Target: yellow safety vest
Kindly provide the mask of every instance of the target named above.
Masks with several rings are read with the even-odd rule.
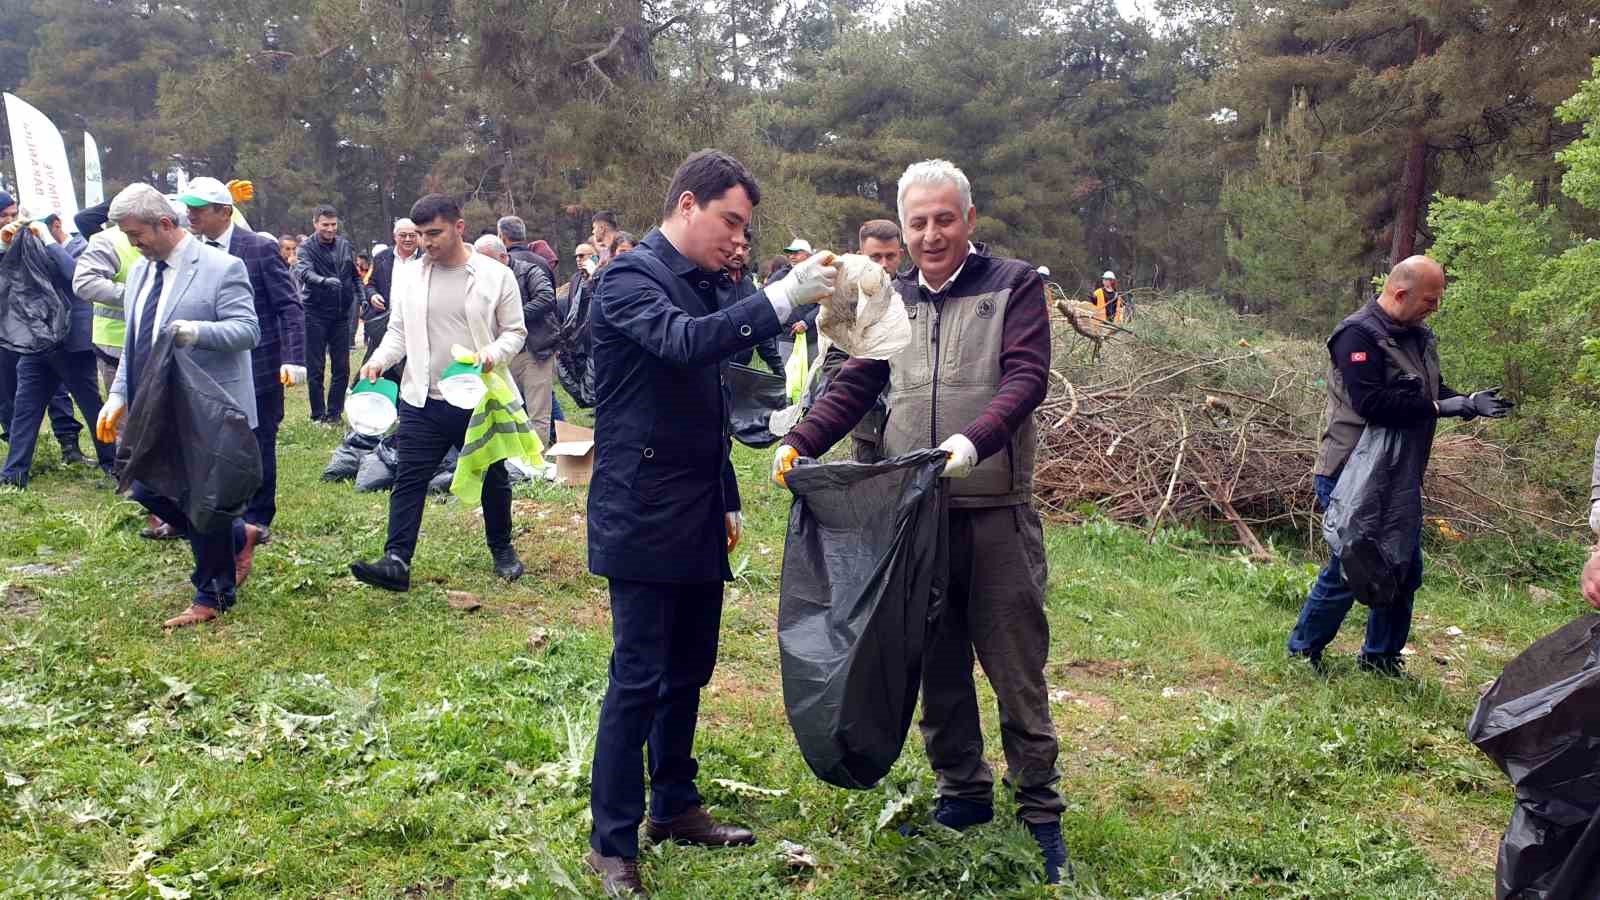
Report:
[[[98,346],[120,351],[125,345],[125,313],[121,305],[111,305],[95,302],[93,306],[92,342]],[[121,265],[113,280],[117,285],[125,285],[131,266],[140,256],[139,252],[133,247],[125,235],[113,226],[106,231],[113,234],[114,245]]]
[[[1093,292],[1094,302],[1098,318],[1103,321],[1108,320],[1107,307],[1114,302],[1116,306],[1113,321],[1117,323],[1125,322],[1125,305],[1122,301],[1119,293],[1113,292],[1108,294],[1102,286]]]

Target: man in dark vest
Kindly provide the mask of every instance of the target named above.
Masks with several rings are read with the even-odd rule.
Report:
[[[1052,346],[1041,277],[1027,262],[993,257],[971,241],[977,218],[967,177],[949,161],[931,160],[911,165],[898,182],[899,215],[914,268],[894,281],[911,321],[912,343],[890,360],[850,359],[806,417],[784,438],[773,463],[779,483],[799,456],[819,457],[863,419],[886,387],[890,411],[880,445],[885,458],[936,445],[948,453],[950,592],[925,654],[922,732],[928,759],[938,777],[937,823],[960,830],[992,820],[994,776],[986,761],[972,664],[975,653],[997,697],[1008,776],[1017,793],[1018,815],[1040,847],[1048,883],[1072,876],[1059,822],[1065,805],[1056,788],[1058,744],[1049,709],[1044,669],[1050,643],[1044,603],[1047,578],[1042,526],[1031,497],[1037,437],[1032,415],[1045,396]]]
[[[645,816],[644,747],[649,743],[649,836],[654,840],[717,846],[753,843],[752,831],[716,822],[704,808],[695,784],[698,767],[692,751],[701,689],[710,681],[716,659],[724,583],[732,578],[728,557],[741,537],[740,498],[730,456],[727,403],[721,375],[728,356],[778,334],[796,306],[811,304],[832,293],[836,275],[831,254],[823,253],[767,288],[719,311],[721,275],[761,196],[756,181],[741,163],[719,150],[702,150],[690,156],[676,171],[665,199],[660,226],[600,271],[591,317],[596,386],[595,462],[588,501],[588,542],[590,570],[609,580],[614,645],[596,739],[591,792],[592,828],[587,862],[610,896],[645,894],[637,867],[639,827]]]
[[[1381,295],[1342,321],[1327,342],[1332,364],[1327,381],[1327,424],[1321,439],[1314,475],[1318,501],[1325,509],[1344,466],[1368,424],[1413,431],[1430,449],[1439,417],[1505,417],[1513,406],[1493,389],[1462,396],[1442,383],[1436,337],[1422,322],[1438,309],[1445,290],[1445,274],[1439,263],[1422,255],[1400,261],[1390,272]],[[1323,671],[1322,653],[1337,633],[1356,598],[1343,581],[1339,558],[1333,557],[1313,584],[1287,645],[1291,655],[1306,657],[1317,671]],[[1407,584],[1391,606],[1370,610],[1364,645],[1358,661],[1361,669],[1391,676],[1403,675],[1402,651],[1409,637],[1415,591],[1421,586],[1423,570],[1419,536]]]

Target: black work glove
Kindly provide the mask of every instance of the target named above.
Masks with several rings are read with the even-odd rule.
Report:
[[[1514,407],[1514,403],[1499,396],[1499,386],[1470,394],[1448,398],[1438,401],[1439,417],[1456,417],[1469,421],[1479,416],[1491,418],[1505,418]]]

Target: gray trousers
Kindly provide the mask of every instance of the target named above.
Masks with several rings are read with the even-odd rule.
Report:
[[[937,776],[939,796],[992,804],[994,776],[984,757],[984,743],[973,673],[974,654],[993,688],[998,703],[1007,783],[1015,789],[1021,818],[1028,823],[1057,822],[1066,805],[1054,786],[1059,782],[1057,737],[1051,720],[1044,670],[1050,644],[1044,603],[1047,569],[1040,518],[1030,504],[979,509],[950,510],[950,589],[939,625],[924,654],[921,730],[928,759]]]
[[[531,429],[541,442],[549,441],[551,431],[551,421],[555,372],[555,361],[553,356],[541,361],[523,349],[511,359],[509,366],[510,372],[522,396]]]

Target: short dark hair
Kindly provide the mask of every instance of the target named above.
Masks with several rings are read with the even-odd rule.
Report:
[[[444,194],[435,193],[424,196],[416,201],[410,209],[409,218],[419,227],[442,217],[452,224],[461,219],[461,211],[459,203],[453,198]]]
[[[323,204],[318,206],[314,209],[311,217],[313,222],[324,217],[328,218],[339,219],[339,214],[333,206],[327,204]]]
[[[868,238],[884,241],[900,241],[902,234],[900,228],[895,222],[885,219],[879,219],[866,222],[858,230],[858,249]]]
[[[608,210],[600,210],[593,215],[592,222],[602,222],[614,229],[618,227],[618,219],[614,211]]]
[[[732,156],[717,149],[703,149],[692,154],[677,168],[670,185],[662,209],[662,221],[671,217],[679,199],[685,191],[693,195],[696,205],[703,207],[721,197],[735,186],[742,186],[749,197],[753,206],[760,203],[760,189],[754,177],[745,166]]]
[[[358,252],[355,257],[358,260],[366,260],[370,262],[371,258],[367,252]]]
[[[609,249],[611,253],[615,254],[618,248],[623,242],[633,246],[638,243],[633,234],[625,231],[618,231],[611,243]]]

